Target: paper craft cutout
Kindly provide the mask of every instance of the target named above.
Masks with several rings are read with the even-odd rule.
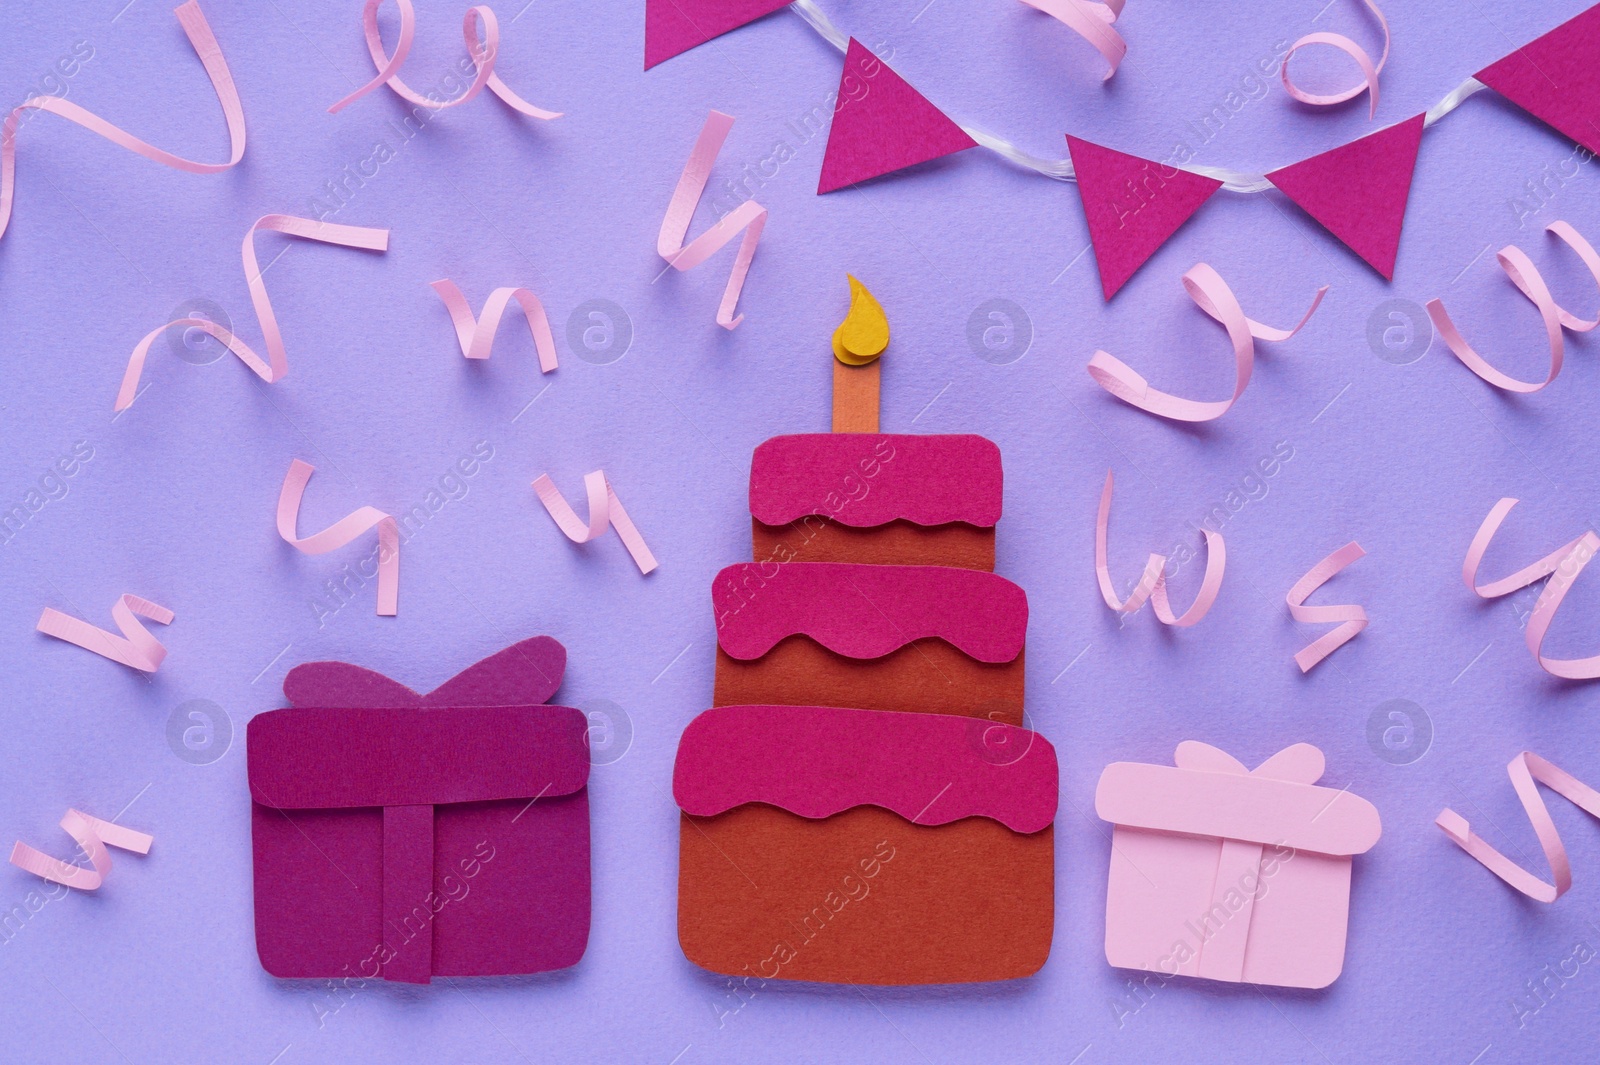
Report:
[[[137,619],[136,614],[164,625],[171,623],[176,615],[163,606],[130,594],[124,594],[112,605],[112,617],[123,634],[121,638],[105,630],[49,607],[43,609],[35,630],[76,645],[117,663],[148,673],[155,672],[167,655],[166,649]]]
[[[713,708],[690,725],[681,742],[673,787],[684,812],[680,837],[679,936],[686,958],[714,972],[777,979],[898,985],[1014,979],[1035,973],[1048,955],[1053,927],[1053,818],[1058,787],[1054,749],[1023,725],[1027,596],[993,572],[993,528],[1001,513],[1002,470],[996,445],[975,436],[910,436],[854,431],[777,437],[756,448],[750,496],[756,562],[727,567],[714,580],[712,595],[718,633]],[[858,289],[854,310],[874,313],[835,332],[836,346],[861,357],[888,344],[887,317]],[[839,373],[860,373],[832,349],[826,357]]]
[[[4,235],[10,220],[15,192],[15,138],[22,113],[30,109],[55,114],[145,158],[171,168],[195,174],[214,174],[231,168],[242,159],[246,145],[246,131],[241,101],[221,48],[196,0],[190,0],[173,10],[204,67],[221,106],[229,132],[230,156],[226,163],[216,164],[188,160],[148,144],[73,102],[60,97],[46,95],[28,98],[11,111],[0,128],[0,238]]]
[[[1021,588],[1002,577],[982,571],[934,566],[879,566],[844,563],[793,563],[769,568],[754,562],[727,566],[714,579],[712,596],[720,647],[736,659],[758,659],[789,635],[803,634],[841,655],[860,659],[877,658],[918,639],[938,637],[980,662],[1010,662],[1022,649],[1028,615],[1027,597]]]
[[[1219,593],[1226,566],[1226,549],[1222,534],[1202,527],[1207,549],[1206,566],[1201,586],[1191,607],[1180,617],[1172,612],[1166,589],[1166,556],[1151,552],[1139,583],[1123,601],[1117,598],[1108,565],[1108,538],[1109,514],[1114,482],[1112,471],[1108,470],[1099,505],[1096,524],[1095,569],[1102,598],[1113,611],[1133,614],[1149,600],[1160,623],[1175,627],[1190,627],[1202,619],[1209,611]]]
[[[1224,326],[1234,349],[1236,375],[1232,397],[1219,401],[1194,401],[1155,389],[1138,373],[1113,355],[1097,349],[1086,369],[1097,384],[1117,398],[1148,413],[1178,421],[1201,422],[1221,418],[1243,394],[1253,370],[1255,340],[1280,341],[1293,337],[1312,317],[1329,287],[1321,286],[1301,320],[1289,330],[1277,329],[1246,317],[1230,288],[1209,264],[1198,263],[1182,276],[1183,287],[1201,310]]]
[[[378,533],[376,613],[381,616],[396,616],[399,572],[399,543],[397,523],[392,516],[371,506],[363,506],[318,533],[301,539],[297,533],[298,516],[303,492],[316,467],[296,458],[292,463],[281,486],[276,515],[277,531],[283,540],[304,554],[320,555],[343,547],[374,527]]]
[[[1366,555],[1358,543],[1353,541],[1325,557],[1295,583],[1287,594],[1286,601],[1292,617],[1298,622],[1314,624],[1338,623],[1338,627],[1326,633],[1294,655],[1296,663],[1305,674],[1334,651],[1363,631],[1370,624],[1365,610],[1358,605],[1305,606],[1305,600],[1326,582],[1353,562]]]
[[[1430,300],[1426,307],[1431,321],[1452,352],[1481,379],[1502,390],[1525,394],[1539,391],[1556,379],[1564,362],[1564,329],[1584,333],[1595,328],[1600,319],[1580,319],[1556,303],[1540,273],[1520,247],[1509,245],[1497,252],[1497,259],[1510,280],[1539,310],[1551,352],[1550,368],[1544,381],[1535,383],[1513,378],[1492,366],[1465,341],[1439,299]],[[1545,227],[1578,254],[1596,283],[1600,286],[1600,256],[1584,237],[1562,219]]]
[[[1174,767],[1124,762],[1112,763],[1102,772],[1095,796],[1098,816],[1113,823],[1106,915],[1105,957],[1112,966],[1224,981],[1306,988],[1326,987],[1342,972],[1348,919],[1351,856],[1371,849],[1381,834],[1380,817],[1372,804],[1344,790],[1315,786],[1325,767],[1321,751],[1306,743],[1292,745],[1251,771],[1221,749],[1188,740],[1177,747]]]
[[[1453,842],[1511,887],[1537,902],[1552,903],[1566,893],[1572,885],[1571,867],[1566,850],[1536,784],[1543,783],[1594,817],[1600,818],[1600,794],[1573,776],[1533,753],[1524,751],[1511,760],[1507,767],[1510,778],[1552,871],[1553,883],[1543,881],[1498,851],[1471,830],[1470,822],[1448,807],[1438,815],[1435,822]]]
[[[69,809],[59,824],[79,845],[82,852],[91,864],[91,869],[54,858],[20,841],[16,841],[9,859],[12,864],[49,881],[77,890],[94,891],[101,886],[113,866],[107,847],[114,847],[134,853],[147,854],[153,842],[152,836],[83,813],[75,809]]]
[[[1223,183],[1218,180],[1120,152],[1068,135],[1067,142],[1106,300],[1110,300],[1139,268]]]
[[[1500,580],[1481,585],[1477,583],[1477,571],[1496,532],[1518,500],[1506,497],[1499,500],[1484,519],[1472,540],[1463,563],[1462,575],[1466,586],[1481,598],[1497,598],[1549,577],[1525,624],[1525,642],[1540,667],[1550,674],[1566,679],[1585,680],[1600,678],[1600,655],[1579,659],[1556,659],[1543,656],[1542,645],[1556,614],[1573,583],[1600,550],[1600,536],[1589,530],[1522,569]]]
[[[282,687],[291,705],[305,707],[328,706],[360,708],[537,705],[550,701],[563,679],[567,657],[564,646],[549,636],[537,636],[518,642],[474,664],[425,695],[374,671],[344,662],[330,661],[303,663],[290,669]]]
[[[292,978],[350,976],[427,983],[432,975],[513,975],[567,967],[579,961],[586,947],[590,918],[587,720],[582,711],[523,700],[555,691],[566,656],[556,641],[541,636],[512,646],[480,662],[425,696],[367,670],[337,662],[296,666],[284,683],[293,706],[253,717],[246,738],[251,795],[257,944],[262,966],[274,976]]]
[[[254,249],[254,238],[258,231],[265,230],[319,242],[377,251],[387,251],[388,230],[328,223],[287,215],[270,214],[260,217],[245,234],[241,254],[245,278],[263,335],[270,361],[264,361],[244,342],[219,325],[205,318],[184,318],[168,322],[147,334],[133,350],[113,408],[118,411],[127,410],[138,394],[138,384],[149,348],[168,329],[177,326],[200,329],[221,342],[261,379],[271,385],[287,375],[286,352]]]
[[[730,331],[743,320],[743,315],[734,316],[734,311],[767,218],[767,210],[753,199],[742,202],[705,232],[688,244],[684,243],[694,212],[709,178],[711,169],[734,121],[733,117],[713,110],[709,114],[676,186],[658,234],[657,253],[675,270],[686,271],[705,261],[742,232],[743,236],[716,317],[717,324]]]
[[[835,522],[863,529],[902,519],[929,527],[958,522],[980,528],[993,528],[1001,517],[1003,480],[999,448],[991,441],[978,435],[832,434],[779,435],[760,444],[753,453],[749,496],[752,517],[768,525],[782,525],[814,514],[828,514]]]
[[[791,0],[645,0],[645,70],[786,6]]]
[[[1281,65],[1281,78],[1286,91],[1296,100],[1314,106],[1334,105],[1351,99],[1363,92],[1369,92],[1369,118],[1374,117],[1379,97],[1378,77],[1389,57],[1390,45],[1390,31],[1384,15],[1372,0],[1361,0],[1380,24],[1384,41],[1382,54],[1375,64],[1363,49],[1347,36],[1338,33],[1318,32],[1306,35],[1294,41],[1285,55]],[[1361,69],[1363,81],[1348,89],[1332,94],[1314,94],[1301,89],[1292,81],[1289,72],[1289,62],[1298,49],[1312,44],[1321,44],[1335,47],[1349,55]]]
[[[869,659],[850,658],[802,635],[783,640],[758,659],[737,659],[719,646],[717,650],[713,706],[766,704],[843,706],[882,711],[977,716],[999,724],[1024,726],[1025,686],[1025,651],[999,664],[978,661],[940,638],[920,638],[880,657]]]
[[[888,66],[852,37],[847,48],[818,186],[820,195],[904,168],[977,146],[977,142]]]
[[[481,316],[475,317],[459,287],[450,279],[441,279],[430,284],[444,302],[449,313],[464,357],[477,360],[488,360],[502,318],[511,300],[515,299],[523,311],[538,354],[541,373],[552,372],[558,365],[555,344],[542,302],[529,289],[518,287],[501,287],[492,291],[485,304]]]
[[[453,107],[475,98],[485,86],[511,108],[522,114],[544,120],[559,118],[561,114],[536,107],[512,91],[493,71],[500,47],[498,21],[491,9],[482,5],[471,6],[463,17],[463,37],[470,57],[476,69],[474,80],[460,97],[446,101],[415,93],[399,78],[398,71],[408,55],[413,41],[415,16],[410,0],[396,0],[400,18],[400,34],[395,53],[388,56],[377,22],[377,13],[384,0],[367,0],[363,10],[363,27],[369,52],[377,71],[375,78],[328,108],[329,113],[335,113],[385,84],[411,105],[437,110]],[[481,20],[484,39],[480,44],[478,34]]]
[[[868,289],[852,275],[847,275],[851,294],[849,311],[833,335],[832,348],[835,358],[833,366],[833,433],[876,433],[879,428],[881,365],[878,360],[889,343],[889,325],[881,306]]]
[[[972,722],[953,715],[902,713],[832,707],[754,705],[718,707],[699,714],[682,735],[674,770],[674,798],[686,813],[707,818],[753,801],[765,803],[815,821],[861,805],[878,805],[918,825],[943,825],[969,817],[988,817],[1024,835],[1044,829],[1054,820],[1059,795],[1055,749],[1039,734],[1006,724],[988,725],[997,734],[975,743]],[[1014,761],[994,759],[984,741],[996,749],[1017,752]]]
[[[1266,175],[1279,189],[1388,280],[1392,280],[1405,211],[1425,117],[1421,115]]]
[[[1594,119],[1600,108],[1600,71],[1593,60],[1600,47],[1600,4],[1587,10],[1480,71],[1474,77],[1590,151],[1600,153],[1600,128]]]
[[[865,366],[876,361],[888,345],[890,338],[889,323],[881,305],[866,287],[853,275],[847,275],[851,296],[849,311],[832,337],[832,349],[839,362],[854,367]]]
[[[971,719],[816,707],[736,707],[707,711],[686,731],[675,769],[675,793],[686,806],[680,853],[679,937],[687,958],[711,971],[764,978],[883,984],[956,983],[1031,976],[1046,959],[1051,939],[1053,880],[1051,816],[1057,799],[1054,750],[1037,734]],[[980,736],[993,727],[1019,748],[1015,756],[996,757]],[[1005,826],[1001,817],[1044,826],[1029,834]],[[758,797],[728,809],[742,794]],[[693,810],[724,810],[704,817]]]
[[[1116,72],[1127,51],[1126,42],[1112,25],[1121,13],[1126,0],[1107,0],[1103,3],[1092,0],[1021,0],[1026,4],[1058,20],[1094,46],[1107,61],[1109,67],[1101,80],[1108,81]]]
[[[546,473],[542,474],[532,485],[541,503],[565,536],[574,543],[582,544],[599,537],[609,527],[614,528],[642,574],[649,573],[659,565],[601,469],[585,475],[585,485],[589,507],[589,522],[585,526]]]

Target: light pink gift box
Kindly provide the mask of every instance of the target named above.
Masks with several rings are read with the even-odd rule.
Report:
[[[1369,850],[1382,832],[1378,812],[1371,803],[1344,790],[1315,786],[1325,767],[1321,750],[1303,742],[1284,749],[1252,771],[1222,750],[1188,740],[1177,747],[1174,767],[1120,761],[1104,769],[1095,794],[1097,814],[1114,825],[1107,897],[1105,952],[1112,966],[1225,981],[1305,988],[1324,988],[1340,976],[1345,954],[1352,856]]]

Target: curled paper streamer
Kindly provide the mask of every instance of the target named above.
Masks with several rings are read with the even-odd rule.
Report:
[[[1281,67],[1281,78],[1286,91],[1296,100],[1314,106],[1325,106],[1345,102],[1365,91],[1369,93],[1369,118],[1374,117],[1379,98],[1379,74],[1388,60],[1390,48],[1390,31],[1384,15],[1372,0],[1361,0],[1377,20],[1382,30],[1384,41],[1381,57],[1374,63],[1366,51],[1345,35],[1328,32],[1316,32],[1301,37],[1292,44],[1284,57]],[[1361,69],[1364,81],[1345,90],[1331,94],[1313,94],[1300,89],[1291,79],[1288,68],[1289,61],[1298,49],[1313,44],[1329,45],[1343,51],[1353,59]]]
[[[1357,542],[1352,541],[1324,558],[1296,582],[1287,594],[1286,601],[1292,617],[1300,623],[1340,623],[1337,628],[1329,631],[1294,655],[1294,660],[1305,674],[1331,653],[1365,629],[1370,622],[1363,607],[1352,604],[1321,606],[1305,606],[1305,600],[1326,582],[1353,562],[1366,554]]]
[[[1118,601],[1109,571],[1107,556],[1109,515],[1113,489],[1113,474],[1109,469],[1099,504],[1096,524],[1095,565],[1098,583],[1103,599],[1112,610],[1123,613],[1134,613],[1149,599],[1159,620],[1168,626],[1187,627],[1194,625],[1206,615],[1219,594],[1226,563],[1226,550],[1222,534],[1202,528],[1207,547],[1207,561],[1201,587],[1193,604],[1181,617],[1174,615],[1169,602],[1165,581],[1166,556],[1151,552],[1139,583],[1124,601]]]
[[[1481,585],[1477,583],[1477,573],[1483,556],[1498,529],[1518,500],[1507,496],[1497,502],[1481,524],[1470,545],[1463,563],[1462,576],[1468,588],[1483,599],[1496,598],[1525,587],[1545,577],[1550,577],[1528,618],[1525,630],[1526,644],[1541,667],[1553,675],[1567,679],[1588,680],[1600,677],[1600,656],[1578,659],[1554,659],[1542,655],[1542,644],[1556,613],[1575,580],[1600,549],[1600,537],[1593,531],[1588,531],[1520,570],[1500,580]]]
[[[475,318],[469,305],[458,286],[448,278],[430,283],[445,304],[453,323],[463,355],[469,359],[488,359],[501,319],[511,300],[515,299],[523,311],[538,354],[541,374],[556,370],[558,364],[554,341],[545,311],[539,298],[527,288],[500,287],[492,291],[480,316]]]
[[[602,535],[608,527],[613,527],[643,575],[650,572],[659,565],[601,469],[585,475],[585,484],[589,508],[588,525],[581,521],[547,474],[543,474],[531,484],[541,503],[566,537],[574,543],[586,543]]]
[[[143,367],[150,347],[167,329],[177,326],[198,328],[219,340],[260,378],[271,385],[287,375],[286,352],[254,249],[254,237],[258,231],[265,230],[316,241],[369,250],[386,251],[389,231],[385,229],[333,224],[290,215],[270,214],[259,218],[245,234],[241,254],[245,277],[263,334],[270,361],[264,361],[244,342],[219,325],[206,319],[184,318],[171,321],[151,331],[141,340],[132,353],[114,405],[116,411],[127,410],[136,397]]]
[[[74,103],[55,96],[30,97],[11,111],[0,130],[0,237],[4,234],[10,219],[14,197],[15,139],[20,117],[25,110],[34,109],[58,115],[122,147],[170,168],[197,174],[210,174],[227,170],[239,162],[245,152],[246,132],[242,108],[235,83],[216,39],[196,0],[189,0],[174,10],[197,56],[201,59],[222,108],[229,132],[230,156],[226,163],[206,163],[188,160],[158,148],[134,136]]]
[[[60,826],[75,839],[93,867],[87,868],[52,857],[20,841],[15,842],[10,858],[12,864],[55,883],[79,890],[92,891],[100,887],[112,866],[107,847],[113,847],[139,854],[147,854],[153,842],[152,836],[83,813],[70,808],[60,821]]]
[[[561,113],[535,107],[512,91],[493,71],[499,48],[499,31],[497,18],[489,7],[480,5],[469,8],[463,19],[463,38],[476,70],[475,78],[464,93],[454,100],[442,101],[417,94],[400,79],[398,71],[408,55],[413,41],[415,16],[410,0],[397,0],[400,14],[400,34],[395,54],[387,55],[377,23],[377,12],[384,0],[367,0],[363,10],[363,25],[368,48],[378,72],[374,79],[328,108],[329,113],[335,113],[385,84],[410,104],[439,111],[470,101],[486,86],[507,105],[524,115],[545,120],[561,117]],[[482,43],[477,39],[480,20],[485,31]]]
[[[1510,244],[1497,252],[1497,259],[1511,281],[1539,310],[1550,348],[1550,367],[1545,379],[1537,383],[1520,381],[1493,367],[1466,342],[1446,311],[1440,299],[1432,299],[1426,306],[1432,322],[1452,352],[1481,379],[1502,390],[1525,394],[1539,391],[1556,379],[1562,366],[1564,355],[1564,329],[1584,333],[1595,328],[1600,319],[1580,319],[1557,304],[1538,270],[1520,248]],[[1600,286],[1600,257],[1586,239],[1564,220],[1557,220],[1545,227],[1575,251]]]
[[[166,648],[138,622],[138,615],[164,625],[171,623],[175,616],[173,612],[155,603],[130,594],[123,594],[112,606],[112,617],[123,633],[121,637],[49,607],[44,609],[36,626],[37,631],[76,645],[115,662],[145,672],[155,672],[167,654]]]
[[[753,200],[746,200],[689,244],[684,243],[692,217],[709,177],[710,171],[734,121],[732,117],[714,110],[709,115],[692,150],[670,201],[658,235],[657,253],[674,269],[684,272],[703,262],[742,232],[743,236],[716,318],[717,324],[730,331],[743,320],[743,314],[734,317],[734,311],[767,218],[767,210]]]
[[[371,506],[363,506],[322,531],[305,538],[297,537],[297,524],[302,495],[316,467],[296,458],[291,464],[281,488],[276,515],[277,531],[284,541],[303,553],[311,555],[323,554],[344,546],[376,526],[378,532],[377,595],[376,613],[381,616],[396,616],[399,569],[399,544],[397,523],[393,517]]]
[[[1221,401],[1201,401],[1182,398],[1150,387],[1146,379],[1116,357],[1098,349],[1087,366],[1089,374],[1102,388],[1126,403],[1157,416],[1185,422],[1206,422],[1221,417],[1239,399],[1249,382],[1253,368],[1254,340],[1279,341],[1293,337],[1313,316],[1329,287],[1320,288],[1301,320],[1289,330],[1276,329],[1246,317],[1230,288],[1209,264],[1199,262],[1182,276],[1182,282],[1190,297],[1203,312],[1225,326],[1235,352],[1236,380],[1232,397]]]
[[[1102,80],[1109,80],[1116,72],[1127,51],[1127,44],[1112,25],[1123,10],[1125,0],[1108,0],[1104,3],[1087,0],[1021,0],[1026,4],[1058,20],[1082,37],[1098,50],[1110,65]]]
[[[1600,793],[1536,754],[1524,750],[1508,764],[1508,773],[1552,871],[1554,884],[1545,882],[1506,857],[1473,832],[1468,821],[1449,807],[1438,815],[1435,822],[1454,842],[1508,885],[1537,902],[1552,903],[1572,887],[1571,868],[1567,853],[1536,784],[1541,782],[1593,816],[1600,818]]]

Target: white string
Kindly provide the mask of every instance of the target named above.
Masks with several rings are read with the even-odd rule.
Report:
[[[961,129],[978,144],[1020,166],[1055,180],[1076,182],[1076,175],[1071,159],[1050,159],[1032,155],[1005,139],[971,126],[960,125]],[[1259,193],[1275,187],[1263,175],[1220,167],[1196,165],[1182,168],[1187,171],[1222,181],[1222,189],[1243,194]],[[799,15],[823,38],[841,52],[847,51],[849,38],[835,27],[813,0],[793,0],[789,7]],[[1424,127],[1431,126],[1460,105],[1464,100],[1487,87],[1473,77],[1469,77],[1426,112]]]

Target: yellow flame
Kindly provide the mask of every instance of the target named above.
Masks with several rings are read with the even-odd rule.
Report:
[[[852,275],[847,275],[851,291],[851,301],[848,313],[833,335],[832,344],[834,354],[840,362],[850,365],[866,365],[878,358],[888,345],[890,337],[889,325],[882,307],[868,289]]]

